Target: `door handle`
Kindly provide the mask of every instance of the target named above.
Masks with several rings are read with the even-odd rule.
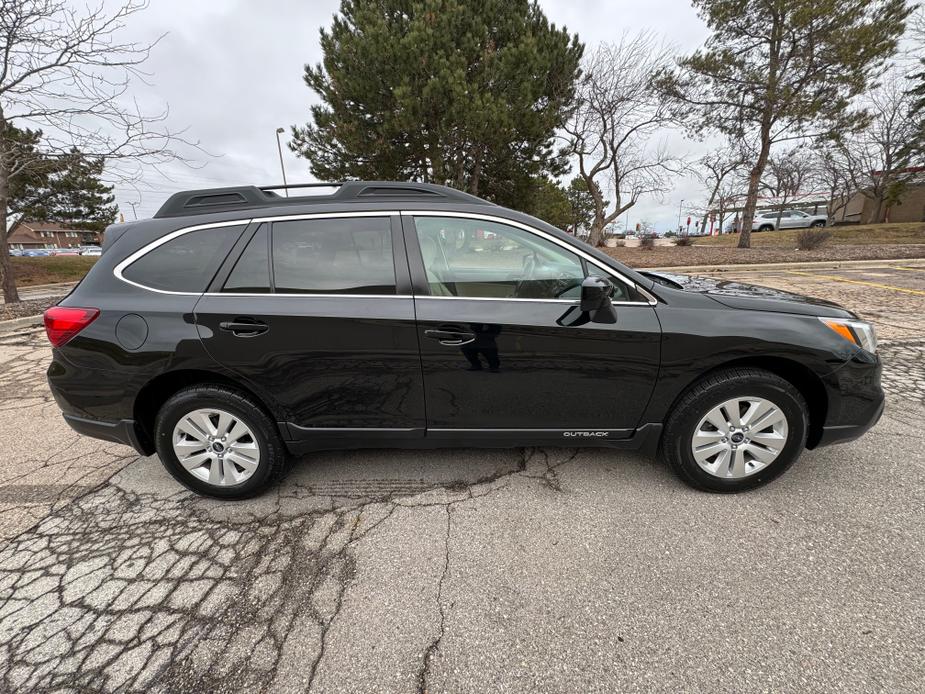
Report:
[[[434,329],[429,329],[424,331],[424,335],[429,338],[439,341],[442,345],[455,346],[464,345],[475,341],[475,334],[470,332],[462,331]]]
[[[268,325],[254,319],[238,318],[233,321],[223,322],[220,323],[220,328],[233,334],[238,337],[252,337],[266,333],[270,329]]]

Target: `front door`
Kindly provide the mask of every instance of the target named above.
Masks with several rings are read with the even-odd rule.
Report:
[[[522,437],[526,428],[536,437],[560,441],[572,430],[593,430],[611,438],[628,437],[639,421],[653,388],[658,372],[661,332],[653,307],[629,285],[616,279],[616,324],[591,323],[578,309],[581,283],[585,276],[609,274],[550,235],[513,222],[493,221],[481,216],[455,216],[433,212],[402,217],[413,279],[426,402],[428,437],[452,438],[474,432],[500,439]]]
[[[399,218],[380,213],[307,218],[268,222],[247,233],[253,233],[237,260],[230,259],[196,307],[195,317],[203,344],[211,356],[259,393],[279,404],[292,439],[339,438],[357,440],[424,437],[424,399],[413,304]]]

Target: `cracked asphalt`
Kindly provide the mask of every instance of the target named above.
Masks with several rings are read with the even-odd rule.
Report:
[[[0,336],[0,668],[0,692],[611,692],[920,691],[925,680],[925,373],[925,296],[855,282],[925,289],[925,272],[878,268],[809,275],[737,272],[733,277],[840,300],[878,323],[889,403],[882,423],[858,442],[809,452],[785,476],[766,488],[732,498],[699,493],[682,486],[661,464],[628,453],[598,449],[531,449],[488,451],[337,452],[313,455],[296,463],[283,485],[259,498],[237,504],[201,499],[178,487],[154,458],[140,458],[127,448],[79,437],[63,423],[43,381],[49,352],[41,333],[27,330]]]

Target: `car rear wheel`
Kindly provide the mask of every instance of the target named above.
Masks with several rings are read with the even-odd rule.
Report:
[[[766,224],[762,225],[758,228],[758,231],[770,231],[774,229],[773,225]]]
[[[181,390],[170,398],[159,411],[155,425],[155,441],[158,454],[167,471],[183,485],[199,494],[226,499],[246,498],[257,494],[282,477],[286,466],[286,451],[274,423],[250,397],[231,388],[217,385],[200,385]]]
[[[772,373],[756,368],[739,368],[721,371],[696,384],[681,398],[668,420],[662,444],[663,457],[679,477],[690,486],[711,492],[728,493],[752,489],[775,479],[795,462],[805,446],[807,427],[807,406],[801,394],[791,383]]]
[[[819,220],[820,221],[814,221],[811,225],[811,227],[823,227],[827,224],[823,221]]]

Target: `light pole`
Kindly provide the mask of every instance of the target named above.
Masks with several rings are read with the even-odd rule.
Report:
[[[285,132],[284,128],[278,127],[276,130],[276,139],[278,147],[279,158],[286,197],[289,197],[286,175],[283,158],[280,139],[279,135]]]
[[[682,228],[681,224],[681,220],[682,208],[684,200],[682,199],[679,204],[678,223],[678,230],[679,236]]]

